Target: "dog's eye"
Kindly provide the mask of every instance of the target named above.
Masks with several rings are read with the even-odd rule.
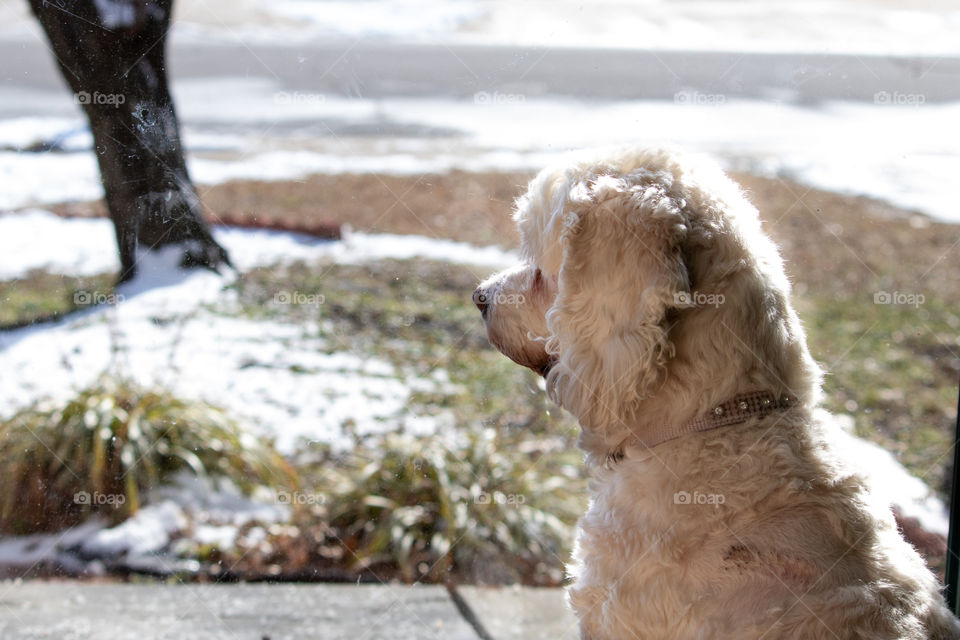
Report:
[[[540,268],[536,268],[533,281],[533,286],[536,287],[540,286],[542,282],[542,273]]]

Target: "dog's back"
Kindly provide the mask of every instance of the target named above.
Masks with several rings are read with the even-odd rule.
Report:
[[[584,638],[695,638],[831,640],[892,638],[896,639],[960,638],[960,624],[945,607],[936,582],[917,553],[900,537],[889,508],[870,493],[862,478],[843,465],[821,435],[837,426],[817,424],[804,410],[736,426],[736,431],[698,433],[657,447],[655,451],[628,451],[621,461],[596,471],[590,510],[581,521],[569,599],[581,620]]]

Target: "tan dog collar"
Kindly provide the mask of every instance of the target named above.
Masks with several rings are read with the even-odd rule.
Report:
[[[791,407],[795,401],[788,396],[777,397],[773,393],[765,391],[756,391],[738,395],[676,428],[661,427],[636,440],[648,449],[690,433],[709,431],[718,428],[743,423],[752,418],[762,418],[773,412]],[[608,468],[622,459],[624,455],[622,445],[617,450],[607,455],[605,464]]]

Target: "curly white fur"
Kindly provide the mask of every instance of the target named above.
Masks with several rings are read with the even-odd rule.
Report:
[[[709,163],[668,150],[622,149],[589,153],[538,174],[518,203],[515,217],[523,235],[524,265],[492,277],[475,291],[492,344],[517,362],[545,374],[549,396],[579,419],[592,478],[590,508],[580,523],[568,598],[580,620],[583,639],[669,638],[794,639],[960,638],[960,624],[945,607],[936,582],[916,552],[898,534],[891,512],[845,464],[832,442],[838,426],[814,418],[821,375],[807,348],[803,329],[789,301],[789,286],[777,248],[761,229],[758,214],[724,173]],[[685,435],[651,448],[644,445],[644,435],[674,428],[743,392],[764,391],[794,399],[791,408],[733,426]]]

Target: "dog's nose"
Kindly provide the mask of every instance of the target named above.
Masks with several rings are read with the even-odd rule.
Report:
[[[481,312],[481,313],[485,312],[488,306],[488,301],[486,293],[483,289],[478,287],[473,293],[472,298],[474,303]]]

